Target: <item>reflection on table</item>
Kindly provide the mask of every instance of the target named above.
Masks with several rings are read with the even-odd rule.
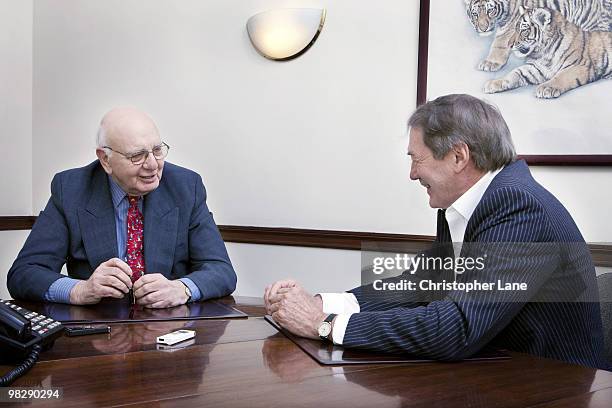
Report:
[[[214,300],[210,300],[202,302],[195,302],[171,308],[157,309],[146,308],[138,305],[132,305],[127,298],[122,299],[104,299],[99,303],[94,305],[80,306],[57,303],[38,303],[16,300],[15,303],[29,310],[37,312],[66,324],[99,323],[133,322],[142,321],[162,321],[178,319],[237,318],[247,318],[246,314],[237,310],[225,302]]]

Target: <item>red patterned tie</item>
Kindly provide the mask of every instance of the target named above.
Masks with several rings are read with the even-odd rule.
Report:
[[[143,217],[138,207],[138,203],[139,197],[128,196],[129,203],[130,205],[128,210],[127,219],[127,262],[132,271],[132,282],[134,282],[140,278],[145,272],[144,263],[143,241],[144,235]]]

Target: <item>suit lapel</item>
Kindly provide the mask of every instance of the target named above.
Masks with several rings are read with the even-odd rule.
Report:
[[[145,196],[144,205],[144,252],[146,273],[160,273],[169,278],[172,270],[177,234],[179,209],[174,202],[164,183],[161,180],[158,188]]]
[[[92,181],[92,192],[85,208],[78,208],[78,214],[79,224],[82,236],[84,247],[92,270],[96,268],[99,264],[117,256],[117,243],[115,217],[108,181],[106,174],[100,166],[94,174]]]

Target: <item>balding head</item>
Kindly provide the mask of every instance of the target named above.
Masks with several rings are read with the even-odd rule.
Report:
[[[159,140],[159,132],[153,120],[145,113],[133,107],[118,107],[111,110],[104,115],[100,123],[97,140],[97,146],[100,148],[118,144],[122,145],[126,142],[139,140],[144,136],[150,137],[155,135]],[[112,148],[120,150],[119,146]]]
[[[133,162],[131,157],[140,152],[151,152],[155,149],[159,149],[162,144],[158,130],[153,120],[145,113],[133,107],[117,107],[105,114],[101,121],[97,137],[97,146],[96,153],[104,169],[128,195],[141,196],[157,188],[161,179],[164,162],[163,156],[157,160],[153,154],[148,154],[144,162]]]

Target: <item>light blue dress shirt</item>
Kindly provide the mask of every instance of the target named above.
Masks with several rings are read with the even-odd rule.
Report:
[[[118,253],[119,258],[125,260],[127,249],[127,215],[129,207],[129,202],[126,194],[116,182],[109,176],[108,177],[112,200],[115,211],[115,219]],[[60,303],[70,303],[70,292],[75,285],[80,281],[69,277],[62,277],[54,282],[49,288],[45,295],[45,300]],[[200,299],[201,295],[200,291],[196,284],[189,278],[180,278],[179,280],[185,284],[190,290],[192,295],[190,300],[195,301]],[[144,200],[138,200],[139,211],[143,212],[142,204]]]

